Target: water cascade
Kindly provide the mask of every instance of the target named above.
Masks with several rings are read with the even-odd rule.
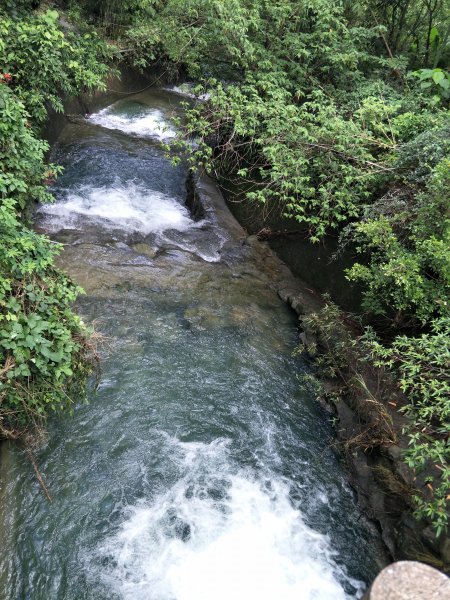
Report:
[[[54,148],[52,160],[66,167],[56,190],[56,203],[38,208],[37,225],[66,246],[58,262],[87,291],[78,304],[79,313],[106,336],[100,388],[86,405],[75,406],[74,414],[50,422],[47,441],[35,455],[54,501],[48,504],[27,458],[16,448],[5,446],[2,458],[0,536],[2,540],[0,597],[9,600],[122,600],[336,600],[360,597],[377,570],[376,536],[359,513],[332,445],[332,429],[318,403],[297,377],[311,370],[306,360],[292,355],[297,339],[295,315],[283,304],[270,284],[272,275],[255,260],[254,251],[212,213],[195,222],[184,205],[186,168],[171,166],[159,144],[176,133],[167,116],[178,109],[180,94],[151,90],[113,104],[79,123],[68,124]]]

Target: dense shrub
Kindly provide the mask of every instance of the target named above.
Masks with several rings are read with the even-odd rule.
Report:
[[[59,245],[26,227],[33,203],[52,201],[47,187],[61,170],[44,159],[49,145],[38,137],[36,126],[46,118],[48,106],[62,111],[61,95],[78,93],[87,89],[103,87],[108,68],[102,59],[107,55],[106,45],[90,35],[81,37],[64,33],[58,25],[58,13],[50,10],[39,15],[21,12],[18,5],[15,13],[0,13],[0,202],[0,437],[15,438],[42,424],[49,412],[59,410],[71,404],[71,393],[76,388],[82,396],[84,381],[95,364],[95,353],[88,330],[70,308],[81,290],[53,265],[53,259],[60,249]]]
[[[408,417],[408,423],[405,430],[409,438],[409,447],[405,454],[405,462],[418,474],[426,469],[428,474],[425,480],[426,486],[414,496],[417,516],[431,518],[439,535],[447,526],[449,521],[447,506],[450,484],[450,318],[434,319],[430,332],[419,336],[398,336],[390,346],[383,345],[370,331],[366,332],[359,342],[369,353],[370,358],[376,366],[389,369],[395,374],[399,387],[409,400],[402,410]]]
[[[63,111],[62,95],[73,95],[93,89],[105,89],[105,79],[110,71],[106,63],[111,57],[111,52],[106,44],[92,31],[82,33],[62,30],[58,23],[59,13],[53,9],[42,13],[19,18],[13,18],[4,14],[0,17],[0,72],[12,74],[11,87],[24,103],[32,121],[36,123],[46,119],[48,105],[59,112]]]
[[[89,333],[80,320],[69,308],[81,290],[63,274],[53,267],[53,258],[60,248],[46,238],[24,227],[17,219],[14,201],[4,198],[0,208],[0,234],[2,242],[0,246],[0,365],[0,436],[16,437],[29,427],[39,425],[48,412],[57,410],[70,405],[70,387],[81,383],[90,371],[92,355],[89,340]]]

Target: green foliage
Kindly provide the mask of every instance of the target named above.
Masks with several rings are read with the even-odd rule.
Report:
[[[238,2],[233,3],[232,18],[219,2],[209,2],[201,15],[201,27],[190,34],[196,39],[176,54],[171,40],[168,52],[172,60],[183,60],[192,75],[221,72],[233,78],[235,83],[227,84],[210,77],[203,88],[211,98],[188,112],[186,134],[197,137],[197,146],[191,157],[193,165],[199,160],[223,179],[234,181],[243,177],[249,182],[247,199],[277,206],[309,229],[313,240],[317,241],[330,228],[336,228],[359,214],[361,204],[366,202],[377,175],[387,169],[376,157],[379,147],[391,143],[387,122],[395,107],[388,106],[381,97],[365,98],[357,119],[348,119],[348,106],[342,104],[336,90],[347,90],[363,80],[362,68],[383,68],[382,63],[368,53],[367,48],[376,31],[351,28],[346,24],[339,6],[329,1],[292,3],[287,1],[254,3],[251,11]],[[212,39],[221,31],[225,47],[217,47],[220,60],[213,54],[217,45]],[[216,22],[212,30],[205,14],[212,12]],[[167,49],[167,32],[159,37]],[[210,48],[206,59],[202,44]],[[379,129],[370,129],[378,121]]]
[[[0,248],[0,361],[2,365],[0,372],[0,436],[14,437],[31,423],[36,424],[50,411],[58,410],[71,403],[68,393],[76,372],[77,384],[90,372],[88,357],[88,332],[78,317],[71,312],[70,306],[80,291],[69,279],[53,267],[53,258],[60,248],[45,237],[34,232],[21,225],[16,216],[14,201],[4,197],[0,210],[0,233],[2,240]]]
[[[294,104],[290,95],[270,82],[259,79],[251,84],[224,88],[219,83],[206,107],[188,112],[188,133],[197,135],[201,132],[205,140],[191,157],[192,165],[200,159],[224,179],[245,177],[253,182],[246,195],[248,200],[278,205],[284,212],[309,228],[313,242],[323,236],[329,228],[338,228],[342,223],[359,214],[361,205],[368,199],[370,188],[380,168],[371,150],[366,144],[364,135],[373,135],[358,122],[346,119],[336,104],[320,91],[312,93],[299,105]],[[215,154],[207,152],[210,139],[215,139]]]
[[[423,90],[429,90],[433,95],[434,102],[437,103],[442,99],[446,99],[450,98],[450,75],[444,70],[440,68],[433,69],[422,69],[412,72],[412,76],[417,77],[420,82],[420,88]]]
[[[388,212],[385,206],[381,207],[381,214],[375,216],[373,206],[365,219],[353,226],[353,234],[359,252],[371,256],[367,263],[356,263],[348,272],[348,279],[364,282],[365,286],[363,306],[368,312],[379,315],[393,315],[394,323],[404,325],[406,320],[411,325],[418,321],[424,325],[436,316],[450,316],[450,201],[448,195],[450,184],[450,159],[445,158],[433,168],[424,190],[417,194],[413,199],[400,199],[393,212]],[[421,169],[413,165],[414,180],[422,179]],[[393,202],[390,197],[387,208],[392,211]],[[431,163],[432,154],[426,153]]]
[[[48,106],[61,113],[63,109],[62,95],[75,95],[81,92],[96,89],[105,89],[105,80],[110,70],[106,63],[111,57],[111,49],[92,32],[80,34],[73,32],[64,32],[59,25],[59,13],[53,9],[40,14],[32,14],[19,19],[4,15],[0,17],[0,72],[9,73],[12,77],[11,87],[24,103],[33,122],[41,122],[46,118]]]
[[[58,169],[52,165],[46,165],[44,160],[48,145],[45,141],[38,139],[33,132],[28,115],[23,104],[5,84],[0,85],[0,106],[2,118],[0,122],[0,197],[13,196],[18,210],[22,211],[29,205],[30,201],[49,201],[51,197],[44,184],[45,180],[57,173]]]
[[[103,87],[108,68],[101,59],[107,54],[106,45],[90,33],[82,36],[63,32],[58,23],[58,13],[51,9],[39,15],[20,10],[25,7],[17,5],[14,15],[0,12],[0,209],[0,437],[17,438],[31,428],[41,425],[49,412],[57,411],[71,404],[70,393],[76,389],[78,397],[83,395],[83,384],[95,361],[95,353],[88,330],[69,308],[81,290],[53,266],[53,259],[61,247],[26,227],[30,210],[35,203],[51,201],[52,197],[47,188],[60,171],[59,167],[44,162],[49,145],[37,136],[37,125],[46,118],[48,105],[62,111],[61,94],[76,94],[90,89]]]
[[[390,368],[396,374],[401,390],[409,400],[402,410],[408,417],[408,424],[405,431],[409,438],[409,447],[405,454],[405,461],[417,474],[427,469],[426,486],[414,496],[417,516],[428,518],[432,521],[438,535],[447,527],[449,520],[448,506],[450,483],[450,317],[438,319],[432,322],[431,331],[418,337],[398,336],[390,347],[385,347],[377,340],[366,336],[364,343],[369,346],[372,358],[377,365]]]

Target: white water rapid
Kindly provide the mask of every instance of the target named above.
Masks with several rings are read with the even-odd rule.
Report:
[[[64,246],[57,263],[86,293],[76,303],[81,317],[105,335],[100,388],[89,392],[89,404],[74,403],[74,415],[50,419],[48,439],[35,451],[36,461],[54,501],[49,504],[24,453],[9,446],[2,455],[0,531],[0,600],[356,600],[377,571],[374,543],[378,536],[361,516],[332,445],[332,430],[313,393],[299,383],[298,376],[312,372],[308,360],[292,354],[298,342],[297,317],[279,298],[273,284],[280,263],[245,241],[245,232],[234,221],[216,187],[203,178],[198,185],[205,203],[197,222],[185,208],[187,168],[182,162],[174,169],[160,145],[175,134],[169,118],[181,96],[161,90],[149,90],[67,125],[53,150],[51,160],[65,167],[55,186],[55,203],[40,206],[35,224]]]
[[[143,234],[156,233],[160,234],[167,230],[172,229],[183,232],[195,225],[186,208],[175,199],[158,191],[149,190],[133,182],[123,184],[118,179],[114,185],[95,187],[91,185],[82,185],[70,191],[64,200],[53,204],[42,205],[38,211],[46,216],[46,226],[50,231],[55,232],[65,229],[82,229],[89,222],[106,229],[119,229],[126,233],[138,232]]]
[[[88,117],[90,122],[109,129],[116,129],[128,134],[144,137],[154,137],[162,141],[174,138],[176,134],[174,127],[168,122],[161,110],[157,109],[149,109],[144,107],[131,116],[127,116],[117,111],[117,107],[114,104]]]
[[[155,497],[151,503],[143,501],[128,508],[126,517],[119,531],[96,551],[111,568],[102,574],[105,582],[125,600],[344,600],[348,597],[341,586],[343,581],[359,595],[364,587],[362,583],[351,578],[337,565],[327,537],[314,531],[306,525],[300,511],[294,507],[289,495],[289,483],[269,472],[264,476],[255,476],[252,470],[236,469],[229,458],[228,441],[219,439],[210,444],[180,442],[174,438],[170,442],[172,459],[177,461],[181,476],[170,489]]]

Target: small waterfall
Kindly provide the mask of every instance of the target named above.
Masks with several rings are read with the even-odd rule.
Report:
[[[10,512],[0,519],[0,529],[9,531],[0,559],[0,598],[46,600],[340,600],[358,599],[375,571],[374,534],[359,513],[330,443],[331,431],[311,392],[301,388],[296,373],[309,372],[309,364],[291,355],[297,340],[296,319],[271,286],[272,274],[242,241],[212,200],[200,221],[194,221],[185,206],[187,172],[183,164],[173,169],[159,143],[176,135],[168,117],[177,101],[177,94],[153,90],[122,100],[80,122],[69,124],[53,151],[52,160],[66,167],[55,188],[56,203],[39,207],[37,224],[65,246],[59,263],[88,293],[78,301],[84,321],[95,322],[107,338],[101,385],[88,404],[76,407],[74,415],[50,422],[48,442],[35,455],[54,500],[50,505],[42,493],[29,463],[20,451],[11,450],[2,493]]]
[[[157,109],[149,109],[144,105],[137,103],[128,103],[128,114],[125,116],[121,110],[121,104],[116,105],[114,104],[90,116],[89,121],[94,124],[110,129],[114,129],[119,130],[127,134],[143,137],[152,137],[161,140],[169,140],[175,137],[176,132],[172,125],[168,123],[167,119],[161,110]]]
[[[96,187],[89,185],[83,185],[70,190],[61,201],[51,204],[42,205],[38,211],[45,217],[45,227],[50,231],[55,232],[65,229],[77,229],[82,230],[87,225],[91,225],[104,229],[119,229],[126,234],[141,233],[145,235],[152,233],[161,233],[171,229],[183,232],[196,225],[190,217],[186,208],[175,199],[160,192],[147,189],[142,185],[137,184],[132,181],[123,184],[118,178],[114,185]]]

